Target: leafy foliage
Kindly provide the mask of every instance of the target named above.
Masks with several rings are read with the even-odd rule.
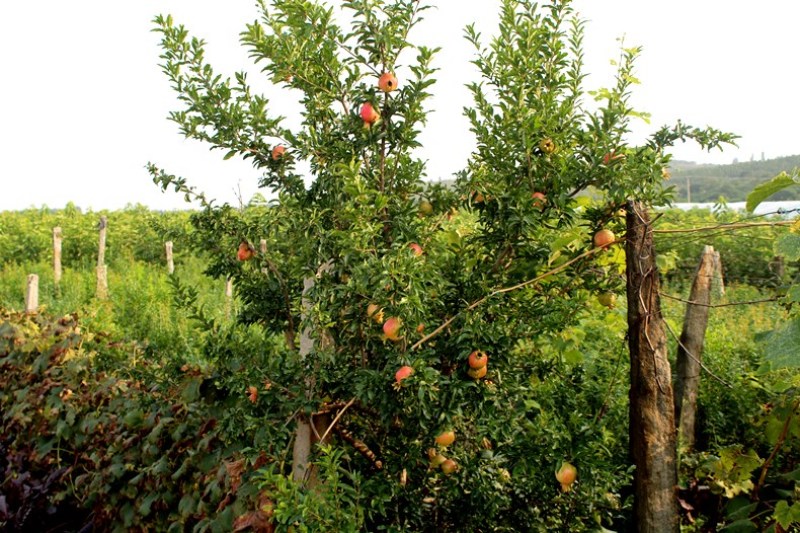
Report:
[[[777,175],[771,181],[761,184],[753,189],[753,190],[747,197],[747,202],[746,207],[747,211],[751,212],[762,202],[766,199],[787,188],[800,183],[800,169],[796,169],[790,174],[784,171]]]
[[[0,526],[31,530],[49,523],[49,515],[63,519],[68,508],[77,527],[90,523],[103,530],[192,528],[197,531],[230,531],[235,516],[243,515],[257,500],[257,487],[247,481],[254,470],[267,463],[267,451],[284,448],[288,434],[257,423],[268,409],[270,382],[265,375],[281,378],[273,345],[234,329],[220,336],[261,360],[259,373],[235,365],[242,355],[225,350],[226,364],[213,371],[185,364],[140,361],[131,365],[127,360],[127,346],[113,345],[103,338],[84,334],[75,315],[52,320],[42,316],[28,316],[4,313],[0,317],[0,445],[4,479],[0,491],[5,508],[0,510]],[[247,383],[259,383],[263,399],[249,400],[245,393]],[[209,360],[218,356],[209,342]]]

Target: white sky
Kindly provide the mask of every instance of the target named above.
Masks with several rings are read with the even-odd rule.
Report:
[[[257,171],[244,161],[222,161],[222,151],[210,152],[204,144],[184,140],[166,116],[179,105],[158,65],[159,35],[151,32],[154,15],[170,13],[194,35],[208,40],[207,57],[219,74],[231,75],[238,70],[249,70],[256,88],[258,75],[238,41],[239,32],[259,15],[254,1],[147,0],[130,2],[45,0],[0,2],[0,210],[39,206],[61,207],[70,200],[85,208],[118,208],[134,202],[162,209],[187,207],[180,196],[158,190],[143,167],[149,161],[185,178],[220,201],[236,202],[237,187],[246,201],[256,191]],[[643,46],[636,73],[642,82],[633,93],[637,108],[652,113],[652,125],[637,125],[638,139],[679,118],[692,125],[715,127],[742,135],[738,147],[708,154],[686,144],[673,152],[678,159],[717,163],[784,156],[800,153],[797,59],[800,51],[796,33],[800,4],[797,0],[774,0],[759,4],[742,0],[574,0],[573,5],[587,22],[585,42],[587,89],[610,85],[613,72],[608,60],[618,57],[618,38],[624,35],[626,46]],[[485,37],[494,31],[498,0],[430,0],[439,7],[428,12],[412,41],[444,48],[435,64],[440,68],[428,126],[423,135],[421,156],[429,161],[428,176],[432,179],[446,178],[463,167],[473,145],[461,107],[471,104],[464,83],[478,79],[469,63],[473,52],[462,36],[465,25],[476,20]],[[292,106],[277,95],[272,101],[285,115]]]

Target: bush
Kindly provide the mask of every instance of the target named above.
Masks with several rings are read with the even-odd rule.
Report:
[[[231,531],[235,519],[255,509],[259,496],[251,475],[286,445],[288,432],[264,428],[265,402],[247,398],[247,383],[264,383],[263,373],[238,367],[235,373],[227,367],[211,371],[183,363],[139,360],[132,365],[128,363],[129,347],[83,332],[75,315],[54,319],[43,316],[27,316],[1,312],[0,317],[0,465],[4,474],[0,489],[0,527],[23,531],[41,531],[47,528],[76,529],[90,523],[102,531],[159,530]],[[219,336],[241,347],[258,348],[265,363],[275,359],[269,349],[274,344],[253,337],[254,332],[230,331]]]

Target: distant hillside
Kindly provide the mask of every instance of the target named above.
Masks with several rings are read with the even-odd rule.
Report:
[[[691,187],[691,201],[699,203],[716,202],[723,196],[727,202],[745,201],[747,196],[756,186],[769,180],[784,171],[788,172],[796,168],[800,168],[800,155],[723,165],[703,164],[679,160],[670,161],[671,180],[665,184],[676,187],[675,202],[687,202],[687,177]],[[787,201],[800,200],[800,186],[783,190],[768,199],[771,201]],[[441,180],[441,184],[446,187],[451,187],[455,180]]]
[[[701,165],[684,161],[671,161],[672,185],[676,187],[676,201],[687,201],[687,179],[691,186],[691,202],[715,202],[722,196],[728,201],[744,201],[755,186],[769,180],[783,171],[789,171],[800,166],[800,155],[791,156],[759,161],[754,161],[724,165]],[[800,200],[800,187],[793,187],[775,194],[770,200]]]

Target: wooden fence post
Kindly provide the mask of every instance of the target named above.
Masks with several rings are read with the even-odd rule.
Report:
[[[25,312],[28,314],[35,314],[38,308],[38,304],[39,286],[38,287],[39,277],[35,274],[30,274],[27,278],[25,301]]]
[[[715,252],[712,246],[704,246],[689,298],[691,303],[687,304],[684,322],[677,353],[675,385],[675,413],[680,445],[686,449],[692,449],[695,442],[695,426],[697,399],[702,368],[701,360],[711,301],[711,287],[715,272]]]
[[[168,240],[165,244],[166,259],[167,263],[168,274],[172,275],[174,272],[173,249],[173,242]]]
[[[716,291],[719,296],[724,296],[725,292],[725,286],[723,274],[723,267],[719,251],[714,250],[714,284]]]
[[[62,250],[62,232],[61,227],[53,227],[53,260],[54,280],[54,284],[57,290],[58,289],[62,276],[62,264],[61,260]]]
[[[630,365],[630,452],[635,465],[634,480],[634,529],[640,533],[668,532],[679,533],[679,521],[676,490],[677,481],[675,419],[670,367],[667,355],[666,334],[660,307],[658,275],[652,229],[647,209],[640,201],[629,201],[627,206],[626,261]]]
[[[98,299],[107,299],[108,293],[107,268],[105,264],[106,233],[107,227],[107,216],[101,216],[99,224],[99,242],[98,249],[97,272],[97,280],[96,295]]]
[[[227,278],[225,288],[225,298],[226,296],[225,305],[225,316],[228,321],[231,317],[232,311],[233,289],[233,278]]]

